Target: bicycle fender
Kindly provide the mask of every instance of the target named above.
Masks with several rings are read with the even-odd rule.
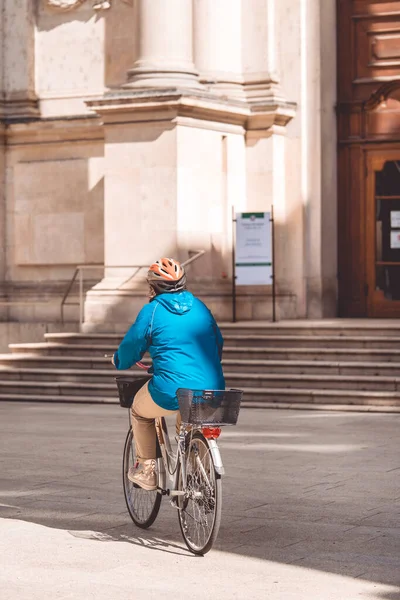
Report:
[[[216,440],[209,439],[208,442],[214,465],[216,472],[220,475],[224,475],[225,471],[223,465],[220,452]]]

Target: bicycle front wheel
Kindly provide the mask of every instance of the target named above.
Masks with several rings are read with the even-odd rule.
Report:
[[[123,485],[126,504],[130,515],[134,523],[139,527],[144,529],[150,527],[154,522],[159,512],[162,496],[157,490],[153,491],[148,491],[132,483],[128,478],[128,472],[130,467],[135,465],[136,461],[135,448],[132,429],[130,429],[127,435],[124,448],[123,461]],[[158,471],[158,463],[157,465],[157,473]]]
[[[186,453],[186,463],[187,475],[186,488],[183,486],[181,464],[179,468],[178,489],[185,492],[185,496],[178,496],[178,511],[180,527],[187,547],[195,554],[202,555],[209,551],[217,538],[221,520],[222,496],[222,486],[221,477],[216,472],[211,452],[206,438],[198,431],[193,436],[189,443]]]

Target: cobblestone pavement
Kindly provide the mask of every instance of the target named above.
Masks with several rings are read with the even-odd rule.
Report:
[[[117,600],[131,594],[135,600],[158,598],[233,598],[287,600],[351,600],[355,599],[400,600],[400,415],[327,413],[299,411],[242,410],[238,427],[225,429],[220,444],[227,473],[224,479],[223,521],[216,547],[204,558],[193,557],[184,547],[175,512],[164,500],[158,520],[148,532],[135,528],[126,512],[121,483],[122,448],[128,424],[127,411],[111,406],[27,404],[2,403],[0,407],[0,600],[103,599]]]

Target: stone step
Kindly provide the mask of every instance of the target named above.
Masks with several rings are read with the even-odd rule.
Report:
[[[262,321],[256,322],[219,323],[221,330],[226,334],[233,332],[240,335],[255,334],[269,335],[306,336],[381,336],[386,337],[395,336],[400,337],[400,319],[341,319],[325,320],[318,321],[300,320],[281,321],[276,323]]]
[[[324,375],[373,376],[396,377],[400,376],[400,369],[397,363],[326,362],[320,361],[303,362],[297,361],[232,360],[225,359],[223,363],[225,371],[240,373],[294,375]],[[77,367],[70,367],[71,360],[67,357],[45,357],[38,362],[37,357],[27,357],[20,355],[13,355],[0,366],[0,376],[7,379],[19,378],[19,372],[22,379],[34,373],[38,379],[43,372],[45,378],[61,375],[91,378],[107,378],[117,373],[114,368],[109,365],[107,361],[99,360],[98,369],[96,366],[85,368],[85,362],[79,362]],[[131,370],[118,373],[135,373],[142,374],[141,370],[135,369]],[[24,363],[29,361],[29,366],[20,366]],[[40,366],[33,366],[32,361]]]
[[[323,410],[347,410],[351,407],[377,412],[400,412],[400,393],[378,392],[366,392],[304,389],[305,390],[291,390],[275,388],[268,389],[250,388],[244,388],[244,394],[243,407],[290,408],[313,408]],[[28,394],[22,389],[17,393],[13,393],[9,390],[1,390],[0,395],[0,401],[41,402],[90,403],[100,404],[109,403],[119,406],[117,397],[98,394],[91,395],[87,394],[78,394],[68,395],[58,387],[53,389],[53,393],[43,394]]]
[[[341,349],[345,350],[354,349],[371,349],[400,350],[400,337],[394,336],[336,336],[290,335],[256,335],[252,334],[242,335],[237,334],[233,335],[228,334],[224,338],[225,342],[224,347],[249,346],[256,348],[270,348],[274,349],[281,348],[312,349]]]
[[[298,360],[307,361],[332,361],[341,362],[345,361],[378,362],[400,362],[400,349],[332,348],[301,348],[293,347],[271,348],[248,346],[225,346],[224,351],[224,358],[244,359],[283,360],[294,361]],[[20,353],[41,356],[57,356],[86,357],[91,360],[95,358],[103,358],[106,362],[105,354],[112,354],[115,348],[110,346],[74,345],[67,345],[49,342],[41,343],[19,344],[10,344],[10,351],[15,354]],[[242,341],[248,343],[252,341],[246,338]]]
[[[390,335],[337,335],[333,333],[329,335],[305,335],[302,331],[298,334],[272,333],[264,334],[262,330],[257,330],[256,334],[253,329],[246,332],[228,330],[224,332],[225,346],[244,346],[249,345],[253,347],[272,348],[303,348],[374,349],[400,349],[400,328],[398,336]],[[90,348],[97,349],[101,352],[115,351],[121,340],[121,336],[114,334],[45,334],[46,341],[50,344],[61,344],[63,349],[66,345],[76,352],[81,345],[85,350]],[[16,350],[20,348],[23,352],[25,344],[14,344],[10,346]]]
[[[113,333],[86,334],[84,333],[47,333],[43,335],[47,342],[77,345],[79,344],[86,345],[99,345],[117,347],[121,341],[123,336],[121,334]]]
[[[28,354],[42,356],[60,356],[83,357],[99,357],[103,358],[107,355],[112,355],[116,351],[117,346],[101,344],[68,344],[52,342],[37,342],[33,343],[29,343],[9,344],[10,351],[14,354]]]
[[[115,368],[111,364],[110,359],[102,357],[95,357],[91,358],[83,356],[70,356],[65,354],[61,356],[51,356],[36,354],[31,354],[17,353],[15,354],[0,354],[0,365],[7,366],[12,365],[21,368],[32,368],[36,369],[47,368],[59,368],[66,367],[74,369],[105,369],[115,372]]]
[[[228,385],[241,388],[251,385],[258,388],[269,387],[296,389],[312,388],[314,389],[329,390],[333,389],[342,390],[400,391],[400,377],[393,377],[322,375],[306,375],[252,374],[228,373],[226,378]],[[115,390],[114,378],[117,372],[104,369],[100,370],[90,369],[86,370],[78,369],[6,369],[0,366],[0,389],[5,386],[9,388],[13,386],[18,390],[19,384],[23,388],[29,385],[33,387],[40,387],[41,382],[47,383],[51,382],[55,385],[61,384],[67,387],[69,383],[76,385],[82,384],[81,389],[93,385],[96,394],[101,387],[104,391]],[[138,378],[143,377],[143,373],[139,371],[119,371],[117,375],[128,375]]]
[[[400,412],[400,321],[378,321],[337,320],[316,322],[254,323],[222,324],[225,340],[223,363],[228,386],[245,390],[244,406],[299,408]],[[128,374],[140,378],[145,374],[142,370],[134,369],[127,372],[117,372],[104,355],[113,353],[121,339],[121,334],[46,334],[44,342],[32,344],[11,344],[11,353],[0,355],[0,400],[105,403],[119,403],[115,379],[115,374]]]
[[[0,394],[24,395],[28,397],[32,395],[36,397],[42,395],[64,395],[68,397],[78,396],[82,397],[89,396],[109,397],[117,399],[118,397],[116,383],[111,381],[106,383],[90,383],[63,381],[0,381]]]
[[[400,349],[393,350],[389,349],[351,349],[317,348],[313,349],[309,348],[259,348],[250,346],[246,347],[228,347],[224,348],[224,358],[234,359],[238,359],[278,361],[291,361],[314,362],[322,361],[335,362],[388,362],[396,364],[400,363]]]
[[[283,379],[294,376],[325,376],[329,378],[333,376],[344,376],[377,378],[375,377],[394,378],[400,377],[400,369],[398,363],[362,363],[358,362],[350,363],[343,363],[315,361],[310,362],[290,361],[265,361],[231,360],[227,359],[223,361],[225,371],[240,374],[253,374],[274,375]],[[71,367],[71,360],[67,357],[45,357],[38,361],[37,357],[26,357],[22,355],[10,355],[13,357],[0,365],[0,379],[9,380],[55,380],[95,382],[107,381],[117,374],[134,374],[139,377],[143,375],[143,371],[136,369],[125,371],[117,371],[110,365],[102,360],[101,364],[86,368],[80,362],[78,367]],[[21,366],[27,362],[29,366]]]
[[[333,320],[307,321],[293,320],[274,323],[263,321],[257,322],[253,321],[249,322],[230,323],[226,322],[218,323],[224,335],[254,335],[291,336],[337,336],[344,337],[355,336],[400,337],[400,319],[385,320],[339,319]],[[60,333],[49,333],[44,335],[48,341],[62,341],[66,343],[110,343],[117,346],[123,336],[123,333]],[[129,324],[121,328],[124,332],[128,329]]]
[[[347,404],[343,405],[339,404],[325,404],[321,402],[315,403],[301,402],[303,403],[292,402],[272,402],[264,401],[262,402],[256,400],[252,401],[243,401],[243,408],[274,409],[299,410],[332,412],[336,411],[341,412],[374,413],[391,413],[400,414],[400,406],[390,406],[369,404],[365,405],[357,404]]]
[[[254,373],[289,375],[313,375],[362,376],[372,377],[376,376],[391,377],[400,377],[400,365],[395,362],[372,362],[350,361],[307,361],[297,360],[293,361],[285,360],[279,360],[245,359],[225,358],[223,361],[224,370],[239,373]]]
[[[242,388],[250,386],[258,389],[271,388],[298,390],[310,389],[317,390],[374,391],[400,392],[400,377],[359,376],[292,374],[261,374],[225,373],[227,384],[232,387]]]
[[[323,375],[371,376],[395,377],[400,376],[400,366],[397,362],[305,361],[284,361],[224,359],[223,363],[225,371],[254,374]],[[56,376],[58,372],[75,377],[84,377],[86,381],[92,380],[96,381],[101,376],[107,377],[115,375],[116,371],[108,359],[101,357],[89,358],[85,357],[59,356],[41,356],[18,353],[0,355],[0,377],[7,378],[19,377],[18,372],[22,373],[21,378],[26,379],[25,374],[29,377],[29,373],[35,373],[37,378],[47,379]],[[135,369],[128,373],[138,373],[138,377],[143,374],[141,370]],[[145,358],[144,363],[151,364]]]
[[[125,371],[117,371],[114,369],[84,369],[62,368],[16,368],[5,366],[0,366],[0,381],[19,382],[17,381],[30,382],[66,382],[81,383],[107,384],[114,381],[115,376],[123,375],[127,375],[139,378],[145,376],[145,372],[138,369]]]
[[[395,407],[400,409],[400,392],[340,390],[298,389],[276,388],[246,388],[246,399],[247,403],[259,402],[260,401],[267,403],[308,404],[331,405],[341,406],[348,405],[360,405],[380,407]]]
[[[0,402],[18,402],[41,403],[70,403],[93,404],[114,404],[119,406],[117,398],[102,396],[83,396],[75,395],[71,396],[55,394],[50,394],[46,395],[40,394],[29,394],[29,395],[21,393],[14,394],[5,392],[6,393],[0,393]]]
[[[345,394],[353,391],[390,392],[400,392],[400,378],[378,377],[366,377],[293,375],[249,374],[231,373],[225,373],[227,386],[242,389],[250,387],[260,389],[271,389],[276,388],[280,390],[284,388],[288,391],[300,391],[309,390],[330,392],[343,390]],[[28,394],[51,394],[58,393],[70,396],[75,395],[91,395],[114,396],[116,392],[116,384],[113,376],[103,377],[101,381],[86,381],[83,377],[77,378],[69,377],[64,374],[57,374],[53,372],[53,378],[39,379],[32,374],[30,379],[7,379],[3,377],[0,383],[0,394],[6,390],[11,393],[20,393],[24,390]],[[135,378],[143,377],[143,373],[127,372]]]

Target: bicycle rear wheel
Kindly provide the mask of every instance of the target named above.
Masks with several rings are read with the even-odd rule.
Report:
[[[143,489],[130,481],[127,475],[130,467],[135,465],[136,461],[135,448],[133,437],[132,429],[130,429],[127,435],[124,448],[123,461],[123,485],[126,504],[130,515],[134,523],[139,527],[144,529],[150,527],[154,522],[159,512],[162,496],[157,490],[153,491],[148,491]],[[158,465],[160,458],[157,461],[157,472],[159,472]]]
[[[181,531],[187,547],[195,554],[202,555],[208,552],[213,545],[218,535],[221,519],[222,497],[222,486],[221,477],[216,472],[211,452],[207,441],[201,432],[196,432],[188,444],[186,455],[187,481],[185,490],[183,486],[181,464],[179,468],[178,489],[186,492],[185,496],[178,496],[178,514]]]

